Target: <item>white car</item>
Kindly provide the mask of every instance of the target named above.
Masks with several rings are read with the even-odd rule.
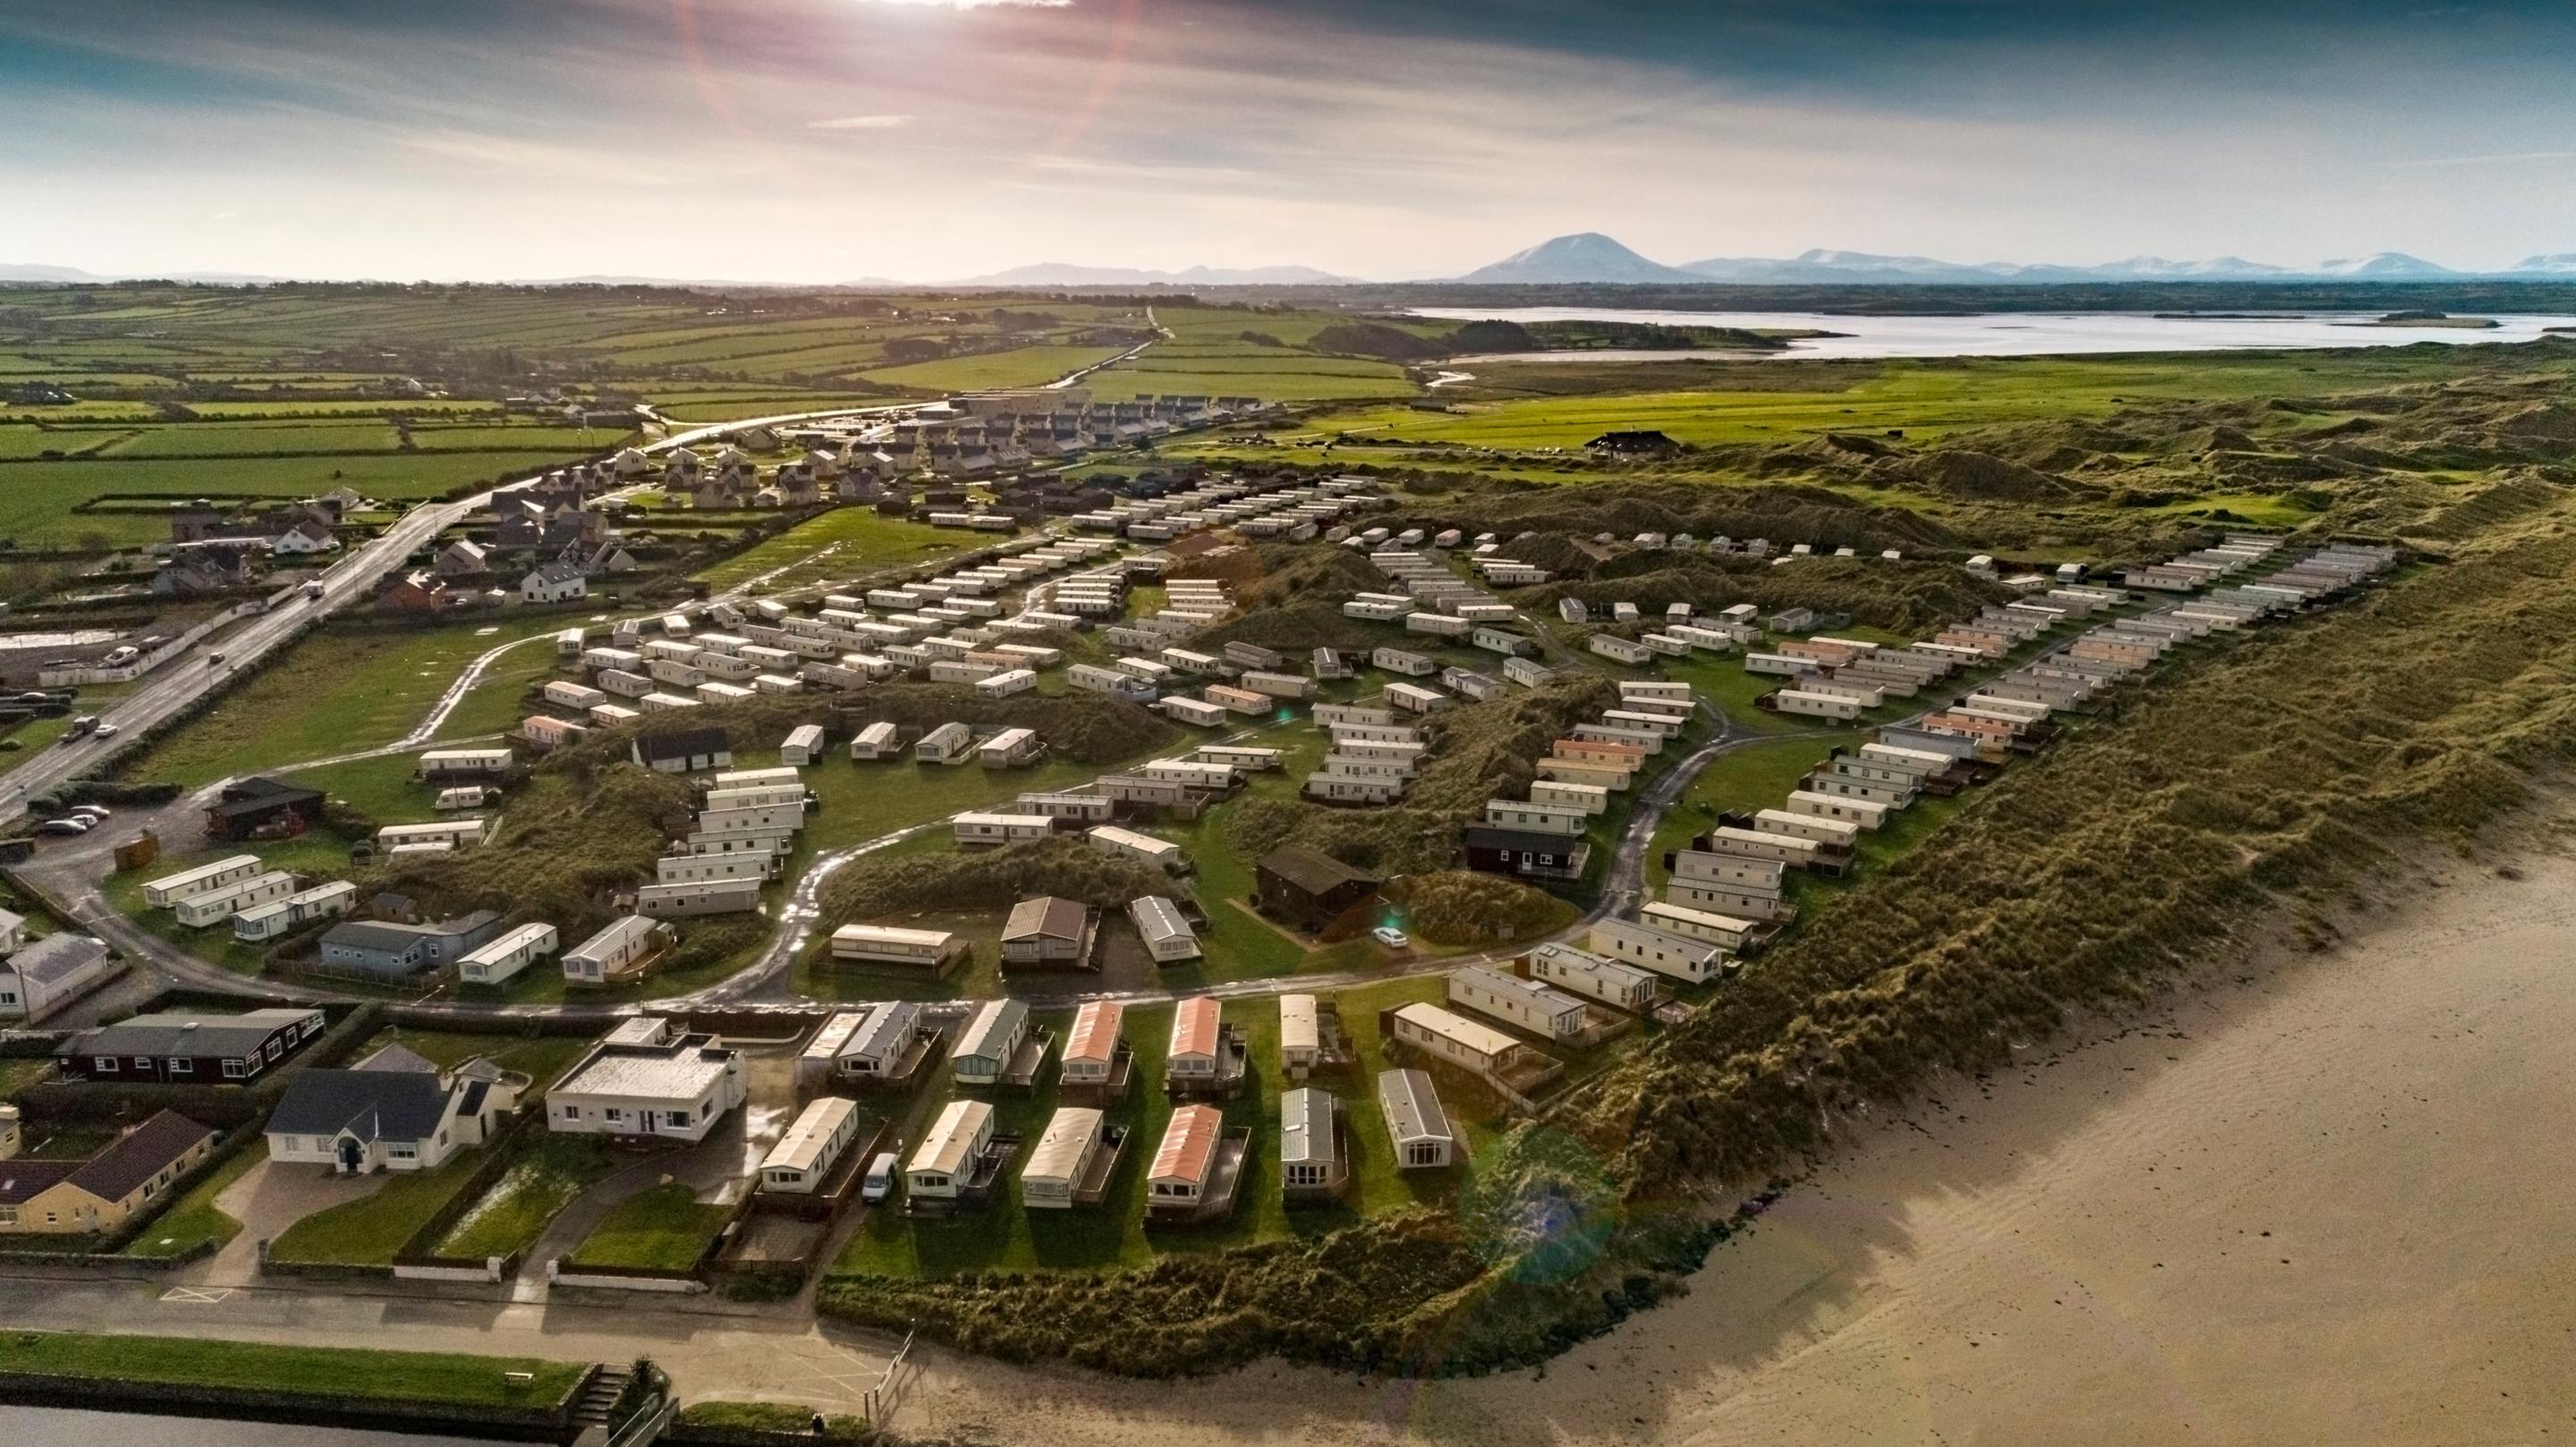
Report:
[[[1390,950],[1399,950],[1409,948],[1410,944],[1409,936],[1402,930],[1389,926],[1380,926],[1371,931],[1371,937]]]
[[[891,1196],[896,1182],[899,1164],[895,1153],[888,1152],[877,1155],[869,1164],[863,1176],[862,1201],[869,1204],[882,1203]]]
[[[112,738],[120,732],[120,726],[110,723],[101,723],[93,732],[93,737],[100,739]]]
[[[67,816],[47,821],[37,826],[35,832],[40,835],[66,837],[83,835],[93,827],[91,821],[74,816]]]
[[[74,806],[68,811],[71,815],[86,818],[96,822],[112,817],[112,811],[106,806],[94,804],[80,804]]]

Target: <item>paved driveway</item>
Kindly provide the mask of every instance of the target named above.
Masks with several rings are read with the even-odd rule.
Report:
[[[307,1165],[280,1165],[264,1157],[216,1197],[216,1207],[243,1224],[243,1230],[213,1257],[183,1273],[191,1284],[245,1285],[257,1281],[257,1243],[277,1237],[297,1221],[329,1207],[370,1196],[387,1184],[388,1174],[344,1175]]]

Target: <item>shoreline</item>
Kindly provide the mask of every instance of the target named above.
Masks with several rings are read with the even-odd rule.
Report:
[[[1989,1077],[1940,1079],[1906,1109],[1848,1129],[1843,1149],[1807,1171],[1752,1229],[1717,1247],[1682,1295],[1536,1369],[1484,1378],[1369,1382],[1273,1363],[1208,1379],[1136,1383],[930,1353],[894,1424],[905,1433],[1066,1446],[1296,1442],[1518,1444],[2061,1440],[2066,1419],[2121,1420],[2123,1442],[2522,1440],[2576,1419],[2557,1311],[2576,1290],[2575,1171],[2524,1147],[2520,1122],[2576,1112],[2576,1079],[2533,1068],[2576,1021],[2576,861],[2525,851],[2513,871],[2449,860],[2395,903],[2339,917],[2345,937],[2316,953],[2278,937],[2118,1020],[2087,1020]]]

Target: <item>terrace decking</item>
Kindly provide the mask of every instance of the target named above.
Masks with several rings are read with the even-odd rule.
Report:
[[[958,1194],[953,1198],[925,1197],[906,1191],[904,1214],[912,1217],[941,1218],[989,1207],[1008,1174],[1008,1168],[1020,1149],[1022,1137],[1016,1132],[996,1132],[958,1183]]]
[[[1095,1150],[1082,1175],[1073,1188],[1072,1203],[1075,1208],[1096,1208],[1105,1203],[1125,1146],[1133,1132],[1123,1123],[1103,1126],[1099,1148]]]
[[[1031,1032],[1020,1044],[996,1081],[999,1088],[1023,1093],[1034,1091],[1046,1063],[1052,1055],[1055,1041],[1052,1033],[1042,1028]]]
[[[1136,1070],[1134,1049],[1122,1039],[1116,1048],[1108,1078],[1099,1082],[1060,1080],[1059,1097],[1064,1104],[1104,1108],[1123,1103],[1128,1099],[1133,1086]]]
[[[1240,1025],[1228,1024],[1220,1029],[1215,1073],[1205,1077],[1167,1077],[1165,1087],[1167,1096],[1174,1101],[1213,1100],[1230,1100],[1239,1095],[1248,1077],[1248,1040]]]

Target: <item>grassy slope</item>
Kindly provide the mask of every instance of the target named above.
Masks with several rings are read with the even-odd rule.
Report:
[[[583,1367],[544,1360],[319,1347],[297,1347],[186,1338],[13,1331],[0,1340],[0,1370],[143,1384],[217,1387],[347,1398],[374,1398],[487,1406],[550,1407],[564,1400],[578,1383]],[[529,1374],[526,1382],[512,1381],[511,1373]]]

